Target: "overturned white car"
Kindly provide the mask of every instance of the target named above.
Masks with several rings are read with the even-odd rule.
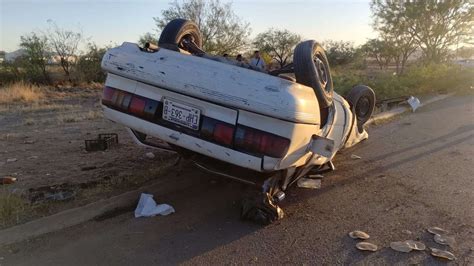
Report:
[[[279,70],[267,73],[256,70],[246,64],[229,59],[208,55],[201,48],[201,35],[196,25],[189,20],[177,19],[170,22],[162,32],[157,47],[140,47],[136,44],[126,43],[107,51],[102,62],[102,68],[108,72],[102,99],[105,117],[127,127],[139,143],[157,148],[175,151],[194,162],[200,167],[214,173],[253,184],[264,185],[264,201],[269,201],[270,206],[284,197],[284,190],[312,169],[333,169],[331,161],[339,149],[351,146],[368,137],[362,125],[371,117],[375,102],[374,92],[366,86],[355,86],[345,99],[333,91],[333,85],[325,52],[317,42],[311,40],[302,42],[295,47],[293,63]],[[268,222],[278,218],[281,214],[277,212],[276,217],[256,204],[256,213]]]

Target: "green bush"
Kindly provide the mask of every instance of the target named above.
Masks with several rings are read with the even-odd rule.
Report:
[[[332,71],[334,84],[336,91],[344,96],[354,85],[363,84],[370,86],[376,93],[378,99],[384,99],[401,96],[428,94],[442,92],[450,92],[469,89],[474,85],[474,68],[470,68],[457,65],[441,64],[432,64],[430,65],[414,65],[408,68],[404,75],[395,75],[391,73],[383,72],[370,75],[364,72],[348,69],[336,69]]]
[[[107,49],[106,47],[100,48],[95,45],[90,43],[88,46],[88,49],[85,55],[81,56],[78,61],[76,67],[76,73],[77,77],[80,81],[87,82],[101,82],[105,81],[106,74],[101,68],[101,62],[104,55]]]

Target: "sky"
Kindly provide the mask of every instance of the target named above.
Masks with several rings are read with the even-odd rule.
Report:
[[[81,31],[88,40],[95,42],[98,46],[109,45],[118,45],[125,41],[136,42],[141,34],[155,30],[155,26],[152,18],[160,15],[162,10],[166,9],[169,5],[170,0],[27,0],[0,0],[0,50],[11,52],[19,48],[20,36],[33,32],[44,31],[48,26],[48,20],[53,20],[59,27],[75,31]],[[369,5],[369,0],[305,0],[263,0],[259,1],[241,0],[234,0],[232,5],[235,13],[243,20],[249,22],[252,29],[251,38],[269,28],[287,29],[299,34],[306,39],[314,39],[319,41],[336,40],[352,41],[357,45],[376,35],[371,28],[371,15]]]

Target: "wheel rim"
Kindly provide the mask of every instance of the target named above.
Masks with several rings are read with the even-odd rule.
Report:
[[[357,102],[356,109],[356,113],[357,117],[363,118],[367,116],[369,114],[370,110],[370,101],[367,97],[363,97]]]
[[[318,71],[318,78],[323,90],[327,93],[329,93],[329,89],[327,85],[328,81],[328,72],[325,65],[323,60],[321,59],[319,54],[315,56],[314,63],[317,73]]]

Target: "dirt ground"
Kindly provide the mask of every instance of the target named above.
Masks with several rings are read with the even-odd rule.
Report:
[[[22,197],[22,205],[11,220],[4,217],[0,224],[0,228],[27,221],[40,216],[47,215],[69,208],[89,203],[100,198],[109,197],[145,184],[163,174],[163,170],[173,164],[176,156],[171,153],[151,151],[157,156],[151,160],[144,155],[151,150],[135,144],[124,127],[103,118],[99,100],[102,89],[82,88],[73,88],[53,88],[55,97],[40,104],[22,104],[0,105],[0,177],[11,176],[17,178],[17,183],[9,185],[0,185],[0,196],[13,195]],[[85,140],[97,138],[99,133],[118,133],[118,146],[106,151],[85,152]],[[52,195],[57,195],[56,199],[46,198]]]

